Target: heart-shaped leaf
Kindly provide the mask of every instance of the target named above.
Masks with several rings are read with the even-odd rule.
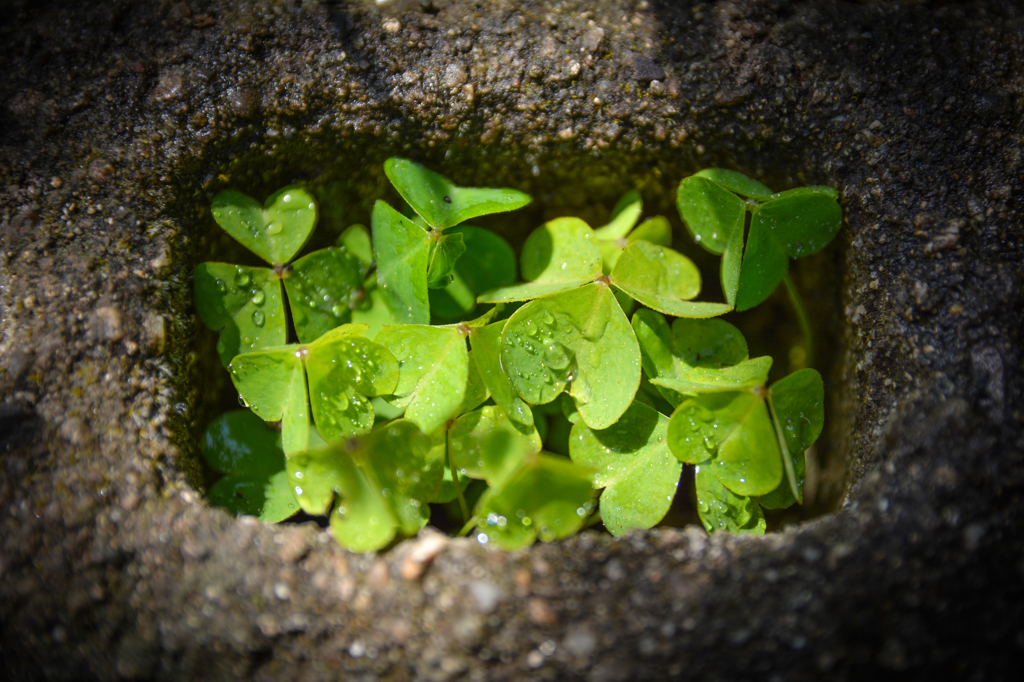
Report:
[[[455,263],[453,281],[442,290],[429,290],[430,310],[433,317],[443,322],[453,322],[463,319],[476,308],[476,297],[484,291],[510,285],[516,280],[517,274],[515,253],[510,245],[498,235],[488,230],[469,226],[461,226],[444,233],[448,235],[461,234],[466,248],[465,252]]]
[[[365,266],[355,257],[350,255],[345,249],[329,247],[312,253],[297,260],[292,266],[289,274],[284,280],[294,326],[300,343],[308,343],[314,341],[327,331],[351,320],[351,312],[356,303],[356,292],[361,289],[366,273]]]
[[[742,263],[736,302],[737,310],[745,310],[753,307],[765,300],[782,280],[788,269],[789,257],[801,257],[817,253],[832,239],[841,226],[842,211],[830,192],[811,188],[801,188],[777,195],[754,211]]]
[[[530,455],[540,452],[542,445],[540,437],[535,429],[526,430],[512,422],[502,410],[495,406],[486,406],[458,418],[450,430],[449,441],[452,462],[459,472],[472,478],[483,479],[492,485],[500,485]]]
[[[391,395],[397,385],[399,373],[397,359],[383,346],[359,335],[367,329],[362,325],[345,325],[329,332],[309,347],[309,352],[305,359],[313,417],[320,433],[328,443],[369,432],[374,424],[374,411],[367,396]]]
[[[670,508],[680,479],[682,464],[669,450],[666,439],[669,420],[651,408],[638,402],[634,402],[615,424],[605,430],[593,431],[581,421],[574,425],[570,438],[570,456],[574,462],[596,469],[594,488],[604,488],[600,500],[601,519],[607,529],[615,536],[633,528],[649,528],[660,522]]]
[[[690,259],[671,249],[641,240],[632,243],[620,256],[609,278],[610,282],[643,305],[674,316],[682,316],[686,311],[680,303],[687,302],[699,293],[701,284],[699,271]]]
[[[429,226],[441,230],[453,227],[467,220],[484,215],[515,210],[530,203],[530,196],[514,189],[470,188],[458,187],[443,176],[407,159],[391,158],[384,163],[385,173],[402,197]]]
[[[316,223],[318,215],[316,202],[306,190],[294,185],[279,190],[269,197],[263,207],[253,199],[237,191],[229,190],[219,192],[212,201],[211,211],[215,220],[226,232],[259,257],[273,265],[285,264],[293,258],[307,241]]]
[[[428,501],[437,496],[442,480],[442,461],[432,454],[431,440],[406,420],[398,420],[375,430],[370,434],[290,457],[288,463],[290,479],[303,506],[310,513],[326,513],[336,491],[339,495],[330,519],[332,530],[339,542],[352,551],[372,551],[387,546],[398,533],[411,535],[424,525],[429,515]]]
[[[705,465],[724,485],[737,494],[746,496],[763,495],[775,489],[783,478],[783,464],[773,426],[763,400],[757,395],[747,392],[729,392],[700,395],[681,404],[671,418],[668,431],[669,446],[675,456],[685,463]]]
[[[280,281],[271,270],[211,262],[206,262],[197,266],[194,272],[195,299],[198,315],[207,327],[221,332],[218,342],[217,351],[225,368],[237,354],[284,344],[287,340],[287,326],[282,298]]]
[[[759,535],[765,533],[766,525],[761,508],[753,498],[737,494],[727,488],[712,472],[709,465],[701,465],[696,468],[695,482],[698,510],[703,526],[710,533],[721,531]]]
[[[500,364],[501,333],[506,323],[504,320],[482,327],[470,329],[470,341],[474,361],[484,382],[496,404],[503,410],[508,417],[521,426],[532,428],[534,424],[533,414],[529,407],[519,396]]]
[[[628,321],[608,287],[600,282],[532,301],[510,317],[502,333],[501,364],[518,394],[528,403],[536,405],[552,402],[571,382],[570,392],[584,421],[593,429],[607,428],[616,422],[632,401],[640,382],[640,350]]]
[[[406,408],[405,417],[426,433],[431,433],[455,415],[463,401],[468,381],[468,359],[465,336],[459,328],[410,325],[399,325],[382,328],[375,340],[390,350],[399,363],[400,373],[391,404]]]
[[[530,546],[538,537],[545,542],[571,535],[581,527],[593,508],[592,471],[563,458],[537,454],[529,455],[501,487],[491,487],[479,500],[473,516],[478,519],[478,529],[488,541],[508,550]]]
[[[557,218],[534,230],[526,240],[520,257],[522,278],[527,282],[485,292],[478,297],[479,302],[523,301],[569,290],[591,282],[602,274],[602,256],[593,232],[583,221],[577,218]]]
[[[245,409],[226,413],[212,422],[204,434],[201,450],[205,460],[213,469],[226,474],[210,488],[208,496],[212,504],[224,507],[236,514],[254,515],[269,523],[276,523],[294,515],[299,507],[290,487],[285,469],[285,458],[281,446],[281,434],[271,429],[258,417]]]
[[[428,289],[442,289],[446,287],[453,281],[456,262],[466,249],[462,234],[454,232],[450,234],[435,232],[431,235],[427,281]]]
[[[377,281],[384,299],[394,318],[399,321],[410,324],[429,324],[429,309],[427,272],[429,263],[430,241],[426,232],[382,201],[377,201],[374,206],[371,223],[372,229],[374,254],[377,264]]]

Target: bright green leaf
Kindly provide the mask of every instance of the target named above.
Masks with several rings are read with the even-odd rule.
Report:
[[[466,249],[462,233],[456,233],[446,234],[434,231],[431,235],[427,283],[430,289],[442,289],[446,287],[453,281],[456,262]]]
[[[443,176],[407,159],[391,158],[384,163],[385,173],[406,202],[432,227],[442,230],[453,227],[472,218],[490,214],[515,210],[530,203],[530,196],[514,189],[470,188],[458,187]]]
[[[525,427],[533,427],[534,423],[533,414],[529,407],[518,395],[500,364],[500,341],[501,333],[505,325],[505,321],[501,321],[470,330],[470,341],[473,359],[486,386],[495,402],[512,420]]]
[[[206,262],[197,266],[194,272],[195,302],[199,317],[207,327],[221,332],[216,349],[225,367],[240,353],[282,345],[287,342],[287,326],[282,298],[280,281],[271,270],[264,268],[253,268],[222,263]]]
[[[572,535],[583,525],[593,506],[592,471],[560,457],[536,454],[529,457],[501,488],[491,488],[480,498],[474,513],[478,521],[478,529],[490,541],[508,551],[528,546],[538,537],[544,542]]]
[[[362,325],[346,325],[334,329],[309,346],[305,359],[313,417],[323,438],[330,442],[369,432],[373,425],[375,417],[373,408],[367,396],[391,395],[397,385],[399,373],[397,361],[386,348],[359,335],[367,329]]]
[[[637,191],[631,190],[622,197],[613,209],[611,221],[606,225],[596,229],[595,234],[598,239],[612,241],[626,237],[636,224],[642,213],[642,199]]]
[[[712,473],[707,465],[697,466],[695,484],[699,515],[706,530],[710,533],[724,531],[757,535],[764,534],[766,527],[765,519],[757,502],[752,498],[734,493],[730,490]]]
[[[211,211],[216,222],[230,235],[262,259],[274,265],[287,263],[298,253],[311,234],[317,220],[318,214],[315,201],[311,195],[300,187],[292,185],[281,189],[270,196],[262,207],[253,199],[237,191],[229,190],[219,192],[212,201]]]
[[[614,424],[632,402],[640,381],[640,350],[628,321],[607,285],[595,283],[586,286],[532,301],[518,310],[507,322],[502,335],[501,364],[515,389],[526,402],[536,405],[551,402],[571,383],[570,390],[582,418],[591,428],[600,429]]]
[[[592,281],[602,275],[602,256],[593,231],[579,218],[558,218],[545,224],[531,233],[524,244],[521,256],[521,274],[526,283],[500,288],[485,292],[478,297],[479,302],[494,302],[527,300],[575,288]]]
[[[406,408],[405,417],[427,433],[432,432],[456,414],[463,400],[468,380],[468,358],[465,336],[459,328],[406,325],[384,327],[375,340],[390,350],[399,363],[400,373],[392,404]]]
[[[343,248],[352,256],[358,259],[362,264],[364,271],[368,271],[374,263],[371,238],[369,230],[362,224],[353,224],[344,231],[339,237],[336,244],[338,248]]]
[[[782,479],[783,465],[778,445],[766,405],[759,396],[748,392],[702,394],[681,404],[671,418],[668,431],[669,446],[675,456],[685,463],[706,465],[728,488],[739,495],[762,495],[774,490]]]
[[[676,306],[680,303],[693,298],[699,293],[701,284],[699,271],[692,261],[676,251],[641,240],[632,243],[618,259],[609,279],[613,285],[622,290],[643,305],[671,315],[679,316],[684,312]]]
[[[573,461],[595,469],[594,488],[605,488],[600,499],[601,518],[606,528],[615,536],[633,528],[649,528],[659,523],[671,507],[683,466],[669,451],[666,438],[668,419],[651,408],[635,401],[616,423],[607,429],[594,431],[581,422],[575,423],[570,438],[570,455]]]
[[[383,297],[395,319],[408,324],[429,324],[429,310],[427,278],[430,248],[429,237],[427,233],[382,201],[377,201],[373,209],[372,223],[374,255],[377,263],[377,280]]]
[[[352,323],[365,324],[369,327],[365,337],[373,339],[385,325],[393,325],[397,323],[383,297],[382,290],[378,287],[374,287],[366,293],[371,305],[365,309],[356,308],[352,313]]]
[[[535,429],[526,430],[510,421],[505,412],[495,406],[486,406],[458,418],[451,428],[449,437],[451,458],[458,471],[473,478],[484,479],[490,484],[500,486],[528,455],[540,452],[542,445],[539,435]]]
[[[287,277],[283,280],[288,296],[293,323],[300,343],[311,343],[326,332],[351,319],[351,311],[355,304],[356,292],[360,290],[366,273],[362,263],[344,249],[330,247],[313,252],[298,260],[293,264]]]

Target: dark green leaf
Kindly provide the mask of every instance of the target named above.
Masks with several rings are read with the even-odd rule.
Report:
[[[770,494],[760,498],[760,503],[767,508],[781,508],[790,506],[795,503],[802,503],[805,466],[804,452],[819,438],[824,422],[824,388],[820,374],[812,369],[804,369],[790,375],[772,385],[769,392],[775,428],[785,448],[783,453],[786,477],[777,489]]]
[[[711,168],[702,170],[695,174],[696,176],[706,178],[740,195],[762,200],[770,198],[773,193],[767,186],[738,172],[724,169]]]
[[[469,226],[459,226],[445,234],[462,234],[467,251],[456,261],[453,281],[444,290],[430,290],[429,295],[431,314],[441,322],[454,322],[462,319],[475,309],[477,296],[485,291],[510,285],[515,282],[517,274],[515,253],[505,240],[491,231]]]
[[[281,434],[271,429],[253,413],[246,410],[228,412],[212,422],[204,435],[201,447],[205,460],[213,469],[227,474],[211,488],[208,496],[212,504],[224,507],[235,513],[258,516],[263,521],[274,523],[294,515],[298,510],[298,505],[285,477],[285,460],[281,445]]]
[[[740,232],[742,238],[746,208],[744,201],[720,185],[706,178],[692,175],[681,182],[677,192],[677,206],[684,223],[696,242],[712,253],[721,254],[727,247],[731,238],[736,231]]]

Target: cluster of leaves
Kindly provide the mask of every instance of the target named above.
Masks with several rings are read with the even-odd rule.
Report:
[[[211,467],[226,474],[210,491],[211,499],[231,509],[276,522],[298,511],[329,517],[338,542],[357,552],[378,549],[428,523],[432,502],[456,509],[480,540],[511,549],[568,535],[599,518],[612,534],[653,526],[663,519],[674,499],[684,463],[695,465],[698,513],[708,531],[765,532],[763,510],[802,502],[804,454],[823,428],[823,385],[817,372],[808,368],[767,386],[771,358],[749,358],[745,339],[735,327],[715,316],[763,301],[785,275],[789,259],[820,251],[838,230],[842,216],[831,189],[807,188],[777,194],[739,173],[711,169],[681,182],[678,208],[695,241],[721,257],[725,302],[699,301],[701,274],[687,257],[672,248],[672,229],[661,215],[639,223],[643,206],[635,191],[623,197],[608,224],[595,230],[577,218],[551,219],[528,236],[519,257],[518,282],[513,249],[498,234],[465,224],[467,220],[524,206],[531,198],[513,189],[464,188],[406,159],[388,159],[384,170],[407,206],[404,212],[378,200],[369,229],[354,225],[332,246],[286,265],[305,244],[316,218],[315,201],[299,187],[286,187],[263,206],[234,191],[215,197],[213,216],[227,232],[274,266],[271,270],[205,262],[196,269],[196,305],[205,324],[222,331],[218,349],[244,404],[251,410],[225,414],[210,426],[202,448]],[[544,450],[552,414],[568,428],[568,457]],[[277,280],[283,281],[297,343],[288,344],[286,307]]]

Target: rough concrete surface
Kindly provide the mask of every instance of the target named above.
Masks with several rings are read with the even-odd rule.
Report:
[[[0,1],[0,640],[3,679],[439,679],[859,679],[863,677],[1014,679],[1024,648],[1022,361],[1024,9],[1014,2],[559,1],[299,1],[71,3]],[[194,446],[221,376],[209,369],[209,336],[200,332],[190,300],[192,267],[220,245],[207,209],[212,192],[231,186],[261,197],[287,182],[306,181],[322,201],[327,235],[366,217],[371,200],[387,194],[380,163],[393,153],[414,157],[464,183],[520,186],[537,199],[509,235],[569,209],[599,221],[625,188],[639,187],[649,208],[671,215],[674,186],[688,173],[713,164],[741,170],[780,189],[811,182],[837,186],[847,219],[836,246],[797,269],[823,335],[834,340],[825,363],[829,425],[822,447],[824,514],[760,538],[708,535],[696,528],[657,530],[617,539],[594,532],[509,554],[466,540],[448,540],[430,566],[415,561],[429,534],[377,555],[349,555],[313,523],[268,527],[206,506]]]

